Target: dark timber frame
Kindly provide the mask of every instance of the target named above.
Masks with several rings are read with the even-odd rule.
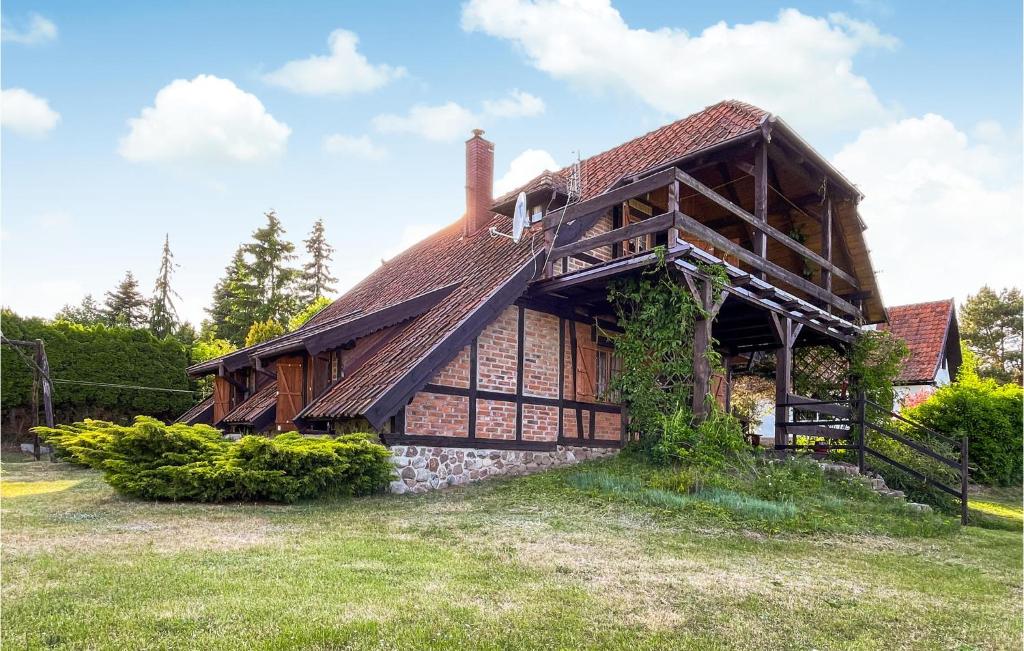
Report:
[[[600,294],[610,279],[639,271],[655,262],[654,252],[623,257],[621,243],[641,236],[664,237],[668,244],[665,255],[700,306],[704,318],[697,320],[694,338],[694,379],[693,412],[699,417],[706,416],[711,374],[706,354],[713,341],[713,326],[727,298],[738,300],[729,322],[722,325],[720,342],[727,356],[774,349],[778,362],[776,371],[777,403],[784,404],[792,389],[792,352],[799,340],[842,347],[852,341],[865,317],[859,305],[834,292],[834,280],[842,281],[848,296],[862,295],[861,284],[853,272],[838,265],[833,256],[833,201],[838,192],[848,199],[859,200],[857,192],[815,156],[797,156],[788,127],[781,126],[781,137],[772,143],[773,124],[765,122],[755,136],[621,180],[604,193],[545,215],[545,241],[551,249],[544,268],[544,277],[532,283],[529,296],[535,299],[550,298],[571,304],[589,301],[601,302]],[[821,226],[820,246],[815,250],[795,238],[791,208],[797,200],[808,204],[810,197],[786,198],[780,221],[790,234],[769,223],[769,190],[782,194],[775,155],[781,152],[793,158],[786,171],[808,181],[820,179],[819,195],[810,195],[822,204],[819,216],[803,211]],[[724,218],[702,220],[680,209],[682,187],[694,196],[729,215],[749,249],[718,232]],[[730,165],[753,178],[753,213],[741,207],[730,170]],[[593,258],[598,249],[610,250],[613,259],[570,272],[553,273],[559,260]],[[706,264],[722,264],[730,282],[719,297],[712,297],[712,281],[699,269]],[[623,225],[621,205],[638,200],[651,208],[652,217]],[[788,409],[778,407],[776,441],[781,450],[789,444]],[[723,195],[693,175],[708,166],[725,188]],[[788,267],[769,259],[768,239],[782,247]],[[613,229],[586,236],[599,219],[611,213]],[[818,267],[817,283],[806,277],[808,263]],[[591,305],[589,315],[608,311],[608,306]],[[665,200],[661,207],[650,198],[658,191]],[[577,414],[578,438],[582,438],[582,421]],[[739,261],[743,268],[724,261],[725,256]],[[570,327],[570,338],[575,339],[575,329]],[[569,343],[575,357],[575,341]],[[845,182],[849,190],[838,190]]]

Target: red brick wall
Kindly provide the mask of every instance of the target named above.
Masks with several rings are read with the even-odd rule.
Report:
[[[468,345],[460,351],[455,359],[450,362],[446,367],[437,373],[431,381],[433,383],[448,386],[463,388],[468,388],[470,384],[469,379],[470,357],[470,349]]]
[[[528,441],[556,441],[558,432],[558,408],[554,406],[534,405],[525,404],[523,408],[523,416],[522,439]]]
[[[516,436],[516,406],[515,402],[484,400],[477,399],[476,437],[480,439],[499,439],[514,440]]]
[[[443,395],[420,391],[406,408],[405,421],[405,432],[410,435],[464,437],[468,436],[468,397]]]
[[[506,309],[478,335],[477,364],[477,388],[482,391],[496,391],[514,396],[517,383],[519,308],[514,306]],[[524,309],[523,395],[550,398],[558,398],[558,369],[559,317]],[[467,437],[469,426],[469,397],[420,392],[406,408],[405,432],[410,435]],[[475,435],[477,439],[516,440],[516,402],[477,398]],[[554,406],[524,404],[522,408],[522,440],[529,442],[555,442],[558,434],[558,408]],[[432,384],[463,388],[470,387],[469,369],[470,351],[468,347],[430,380]],[[595,417],[595,438],[617,440],[620,435],[619,414],[599,413]],[[565,362],[565,398],[572,401],[572,364],[567,330]],[[575,439],[575,410],[565,409],[565,435]],[[590,413],[583,411],[584,437],[590,438]],[[591,331],[587,324],[577,324],[580,337],[589,339]],[[589,396],[580,395],[581,399],[590,400]]]
[[[558,373],[559,317],[530,310],[525,310],[523,386],[524,395],[558,398]]]
[[[517,348],[518,308],[510,305],[494,321],[485,328],[478,337],[478,352],[477,356],[478,376],[478,389],[490,390],[515,393],[517,381]]]
[[[613,229],[613,221],[610,209],[605,215],[598,219],[592,227],[586,231],[583,238],[589,238],[609,231]],[[605,261],[612,259],[612,245],[607,245],[587,252],[588,254]],[[567,267],[569,271],[574,271],[592,266],[590,263],[584,262],[573,258],[569,258]],[[561,261],[556,264],[556,272],[561,272]]]

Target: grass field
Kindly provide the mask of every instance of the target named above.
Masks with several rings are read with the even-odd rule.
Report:
[[[1020,494],[1009,491],[983,496],[987,518],[1006,520],[1008,530],[902,525],[897,510],[885,517],[892,527],[866,526],[864,534],[851,531],[846,520],[841,533],[765,533],[734,522],[719,527],[706,514],[606,495],[580,480],[581,473],[622,472],[614,462],[471,486],[423,496],[393,496],[291,505],[210,505],[145,503],[119,498],[94,472],[61,464],[7,462],[2,469],[2,648],[402,649],[615,648],[716,649],[862,648],[1020,649],[1022,644]]]

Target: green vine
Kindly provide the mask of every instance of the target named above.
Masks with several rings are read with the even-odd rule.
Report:
[[[864,391],[867,398],[883,406],[893,405],[894,394],[893,381],[898,375],[905,359],[910,353],[904,342],[887,331],[864,331],[855,340],[849,350],[850,375],[853,385]]]
[[[609,285],[608,299],[615,310],[621,332],[610,334],[621,363],[621,372],[612,379],[612,389],[620,394],[630,410],[630,427],[632,431],[647,434],[657,431],[666,415],[675,413],[689,404],[693,382],[693,344],[695,323],[707,315],[682,282],[670,272],[663,247],[659,247],[657,263],[636,277],[620,279]],[[725,270],[719,265],[705,265],[700,271],[711,279],[713,300],[719,299],[727,281]],[[707,356],[713,369],[721,365],[720,355],[709,346]]]

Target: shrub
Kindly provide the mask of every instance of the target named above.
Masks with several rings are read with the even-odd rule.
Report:
[[[748,450],[739,421],[728,414],[715,410],[701,423],[696,426],[692,425],[692,414],[686,409],[678,409],[672,414],[662,417],[659,435],[650,452],[651,459],[660,464],[679,463],[702,466],[706,468],[720,468],[731,462],[739,461]]]
[[[285,502],[326,495],[366,495],[380,489],[391,475],[390,452],[384,447],[370,441],[366,435],[352,434],[333,439],[325,437],[306,437],[297,433],[282,434],[274,439],[249,435],[236,442],[224,440],[217,429],[203,425],[165,424],[149,417],[137,417],[130,427],[90,420],[56,428],[35,428],[62,458],[103,471],[106,480],[120,493],[146,499],[215,502],[234,500],[267,500]]]
[[[969,456],[973,480],[979,483],[995,485],[1016,485],[1021,483],[1021,474],[1024,467],[1024,454],[1022,448],[1024,393],[1021,386],[1014,384],[999,385],[994,381],[968,377],[941,388],[927,400],[903,412],[905,416],[935,430],[956,438],[967,435],[969,439]]]
[[[101,384],[133,385],[188,390],[190,386],[185,370],[189,362],[188,351],[180,342],[170,337],[158,340],[149,331],[99,325],[84,325],[62,321],[50,323],[38,318],[23,318],[8,310],[2,310],[3,335],[11,339],[29,340],[44,339],[52,378],[88,382],[95,384],[58,383],[52,396],[56,419],[61,422],[71,422],[87,416],[127,420],[134,414],[142,413],[157,417],[174,418],[190,406],[193,396],[187,393],[145,391]],[[32,371],[20,355],[5,346],[1,357],[0,392],[5,419],[11,410],[27,408],[31,405]]]

